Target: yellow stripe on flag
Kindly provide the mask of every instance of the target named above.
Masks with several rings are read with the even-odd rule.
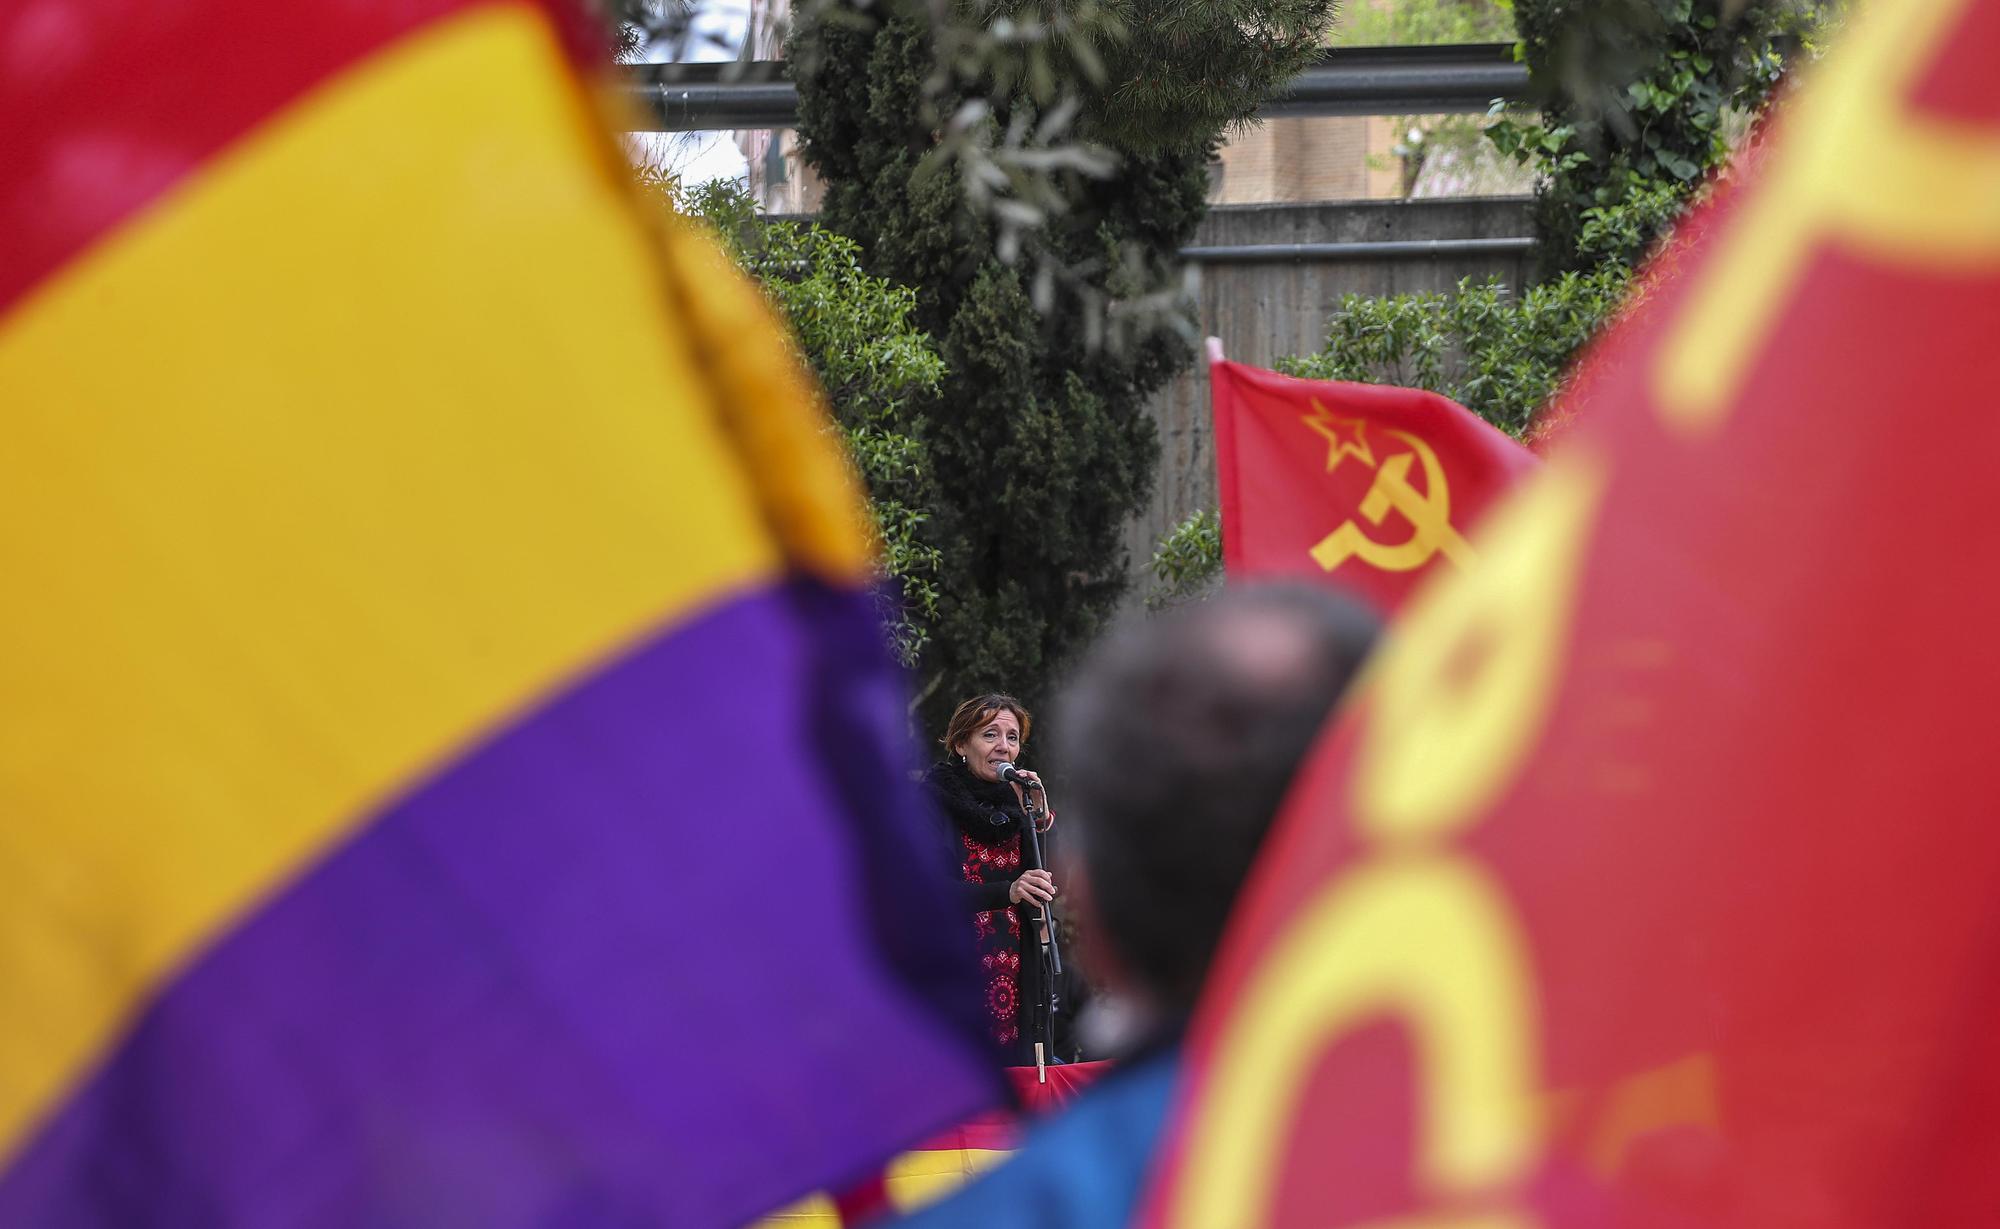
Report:
[[[890,1165],[886,1180],[886,1188],[893,1206],[903,1211],[912,1211],[944,1197],[975,1176],[1011,1155],[1007,1150],[964,1148],[913,1151],[899,1155]]]
[[[816,388],[808,383],[800,355],[775,354],[769,340],[778,324],[763,296],[731,267],[719,248],[679,219],[665,214],[664,242],[688,333],[713,383],[721,390],[725,427],[755,479],[771,525],[789,558],[807,570],[852,584],[868,583],[874,569],[873,534],[859,484],[845,452],[828,446],[827,415]]]
[[[427,30],[326,84],[53,278],[0,322],[0,394],[9,436],[0,457],[0,640],[0,812],[37,819],[0,825],[0,1157],[88,1070],[145,1000],[208,941],[389,796],[537,695],[666,620],[777,573],[770,518],[720,426],[680,309],[552,38],[528,8],[480,9]],[[822,525],[824,557],[853,562],[865,548]],[[671,513],[698,506],[702,533],[685,532]]]
[[[884,1186],[890,1205],[898,1212],[909,1213],[943,1198],[982,1172],[1012,1155],[1009,1150],[963,1148],[917,1150],[897,1155],[886,1170]],[[831,1197],[816,1194],[757,1221],[752,1229],[841,1229],[845,1223]]]

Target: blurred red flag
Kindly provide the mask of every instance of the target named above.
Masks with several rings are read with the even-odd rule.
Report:
[[[1210,368],[1226,573],[1232,578],[1292,576],[1328,581],[1388,611],[1397,608],[1422,578],[1439,569],[1470,564],[1476,553],[1465,536],[1490,504],[1519,477],[1539,464],[1526,449],[1464,408],[1436,393],[1399,387],[1297,379],[1223,360]]]
[[[1854,15],[1855,28],[1783,116],[1749,173],[1684,229],[1644,303],[1598,350],[1578,389],[1594,414],[1485,526],[1479,566],[1424,591],[1395,629],[1358,704],[1335,723],[1303,773],[1237,918],[1190,1042],[1190,1080],[1146,1220],[1156,1226],[1304,1225],[1842,1227],[1992,1225],[2000,1207],[2000,839],[1989,759],[2000,672],[2000,487],[1991,470],[2000,442],[2000,0],[1884,0]]]

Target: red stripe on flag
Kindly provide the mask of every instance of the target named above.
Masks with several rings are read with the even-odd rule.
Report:
[[[276,111],[349,64],[440,17],[496,0],[357,0],[351,3],[271,3],[264,0],[102,0],[89,4],[0,0],[0,113],[8,116],[0,177],[0,311],[54,270]],[[574,49],[576,23],[557,21]]]

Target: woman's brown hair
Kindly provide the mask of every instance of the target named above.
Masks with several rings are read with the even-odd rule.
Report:
[[[1001,711],[1010,711],[1020,723],[1022,745],[1026,745],[1032,725],[1032,716],[1019,700],[1005,694],[989,693],[970,698],[958,705],[948,722],[941,740],[948,753],[956,754],[959,746],[987,724]]]

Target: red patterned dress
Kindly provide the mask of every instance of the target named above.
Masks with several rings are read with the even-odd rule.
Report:
[[[976,778],[955,756],[932,767],[924,778],[931,794],[951,821],[982,974],[986,1011],[991,1035],[1015,1062],[1033,1062],[1023,1034],[1024,1006],[1040,985],[1039,961],[1024,961],[1022,907],[1009,903],[1008,890],[1023,870],[1021,827],[1024,820],[1012,787]]]
[[[1019,1039],[1019,993],[1022,927],[1019,915],[1011,905],[1004,903],[1000,907],[974,911],[973,918],[985,980],[986,1006],[993,1035],[1000,1044],[1011,1049]],[[970,885],[1009,884],[1022,871],[1019,833],[994,843],[983,843],[961,832],[960,839],[964,854],[961,869],[962,880]]]

